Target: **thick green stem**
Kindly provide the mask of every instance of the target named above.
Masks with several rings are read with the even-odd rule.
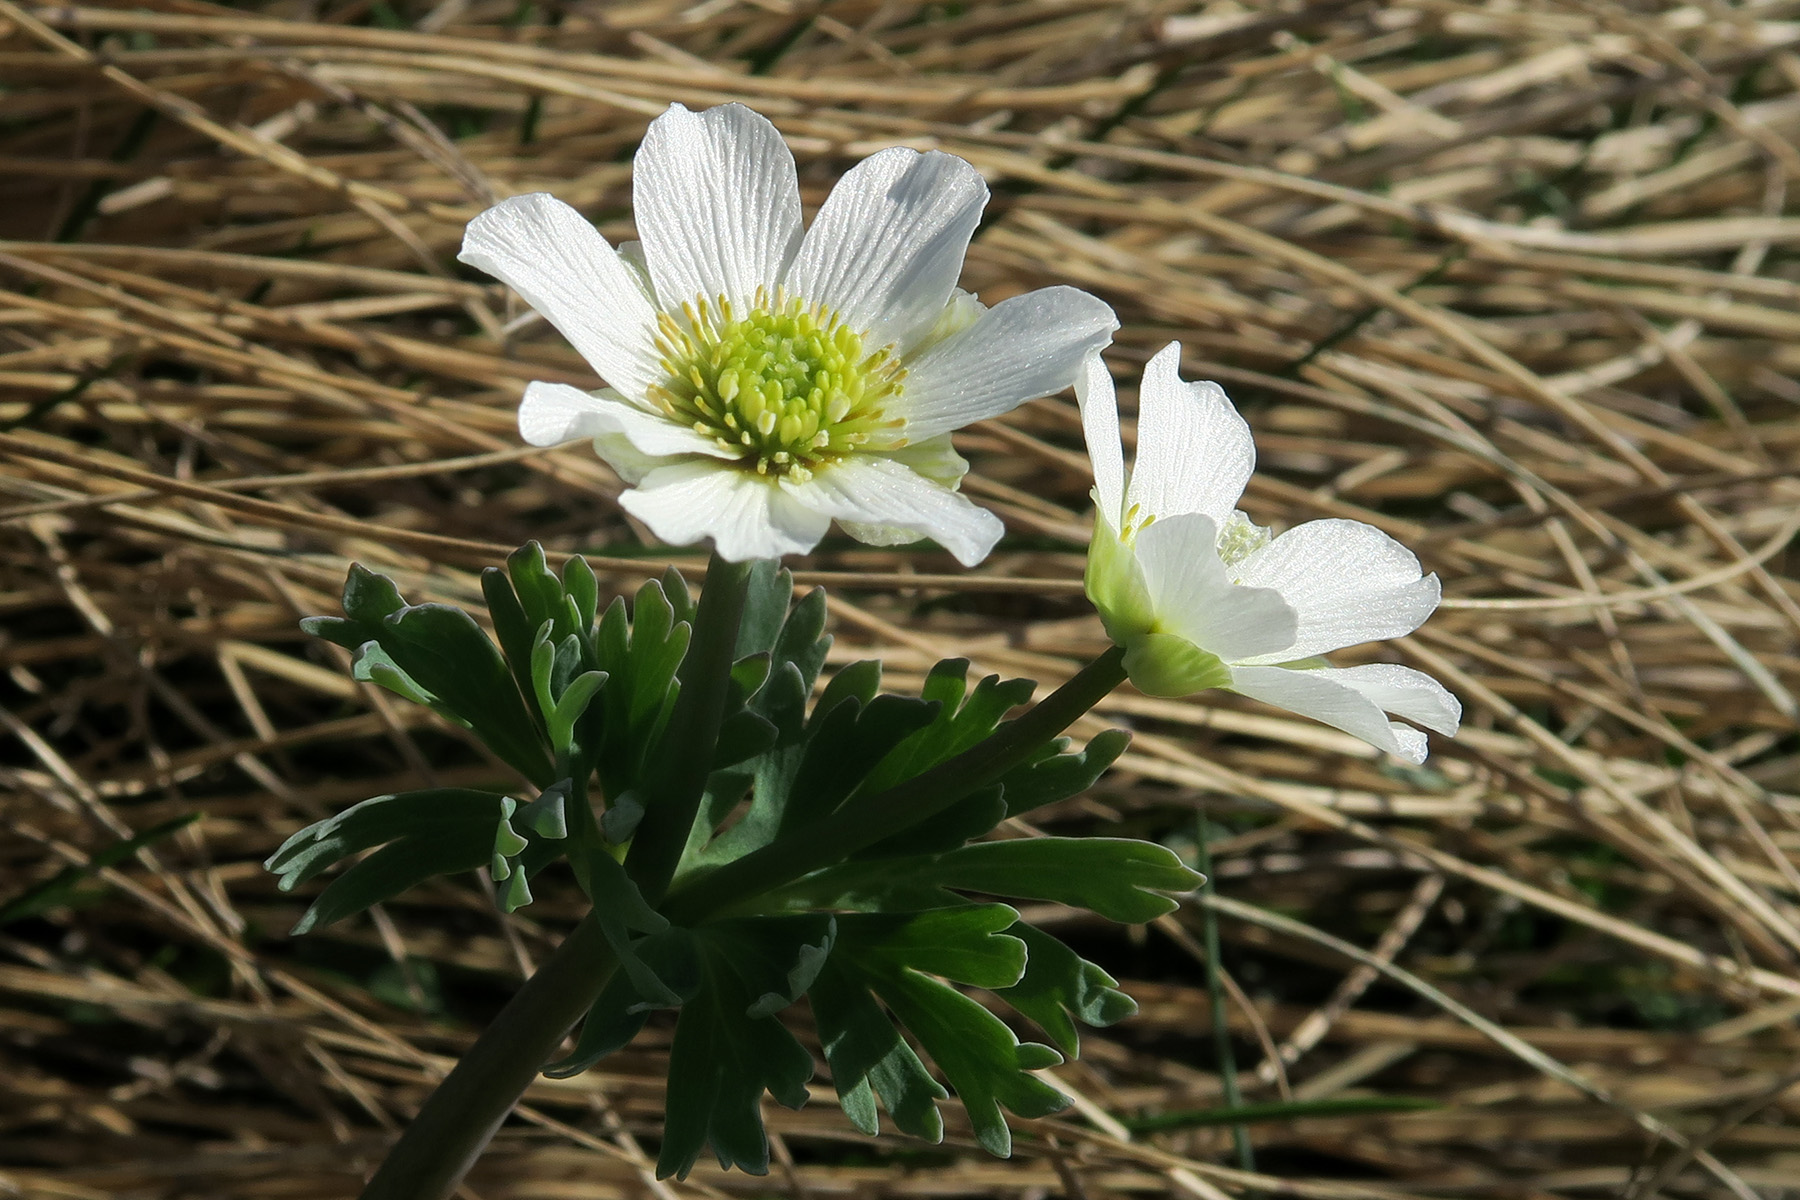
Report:
[[[588,1010],[617,965],[597,922],[585,918],[522,987],[429,1098],[360,1195],[362,1200],[442,1200],[450,1195],[577,1020]]]
[[[939,814],[981,788],[994,783],[1097,704],[1126,679],[1122,650],[1114,646],[1024,715],[1000,726],[993,735],[965,752],[876,795],[853,801],[828,818],[693,880],[672,893],[662,911],[675,923],[692,923],[724,907],[748,900],[798,879]]]
[[[688,842],[703,797],[724,712],[752,564],[728,562],[715,554],[711,559],[694,621],[693,640],[679,672],[680,689],[670,721],[641,790],[645,810],[624,864],[646,901],[655,906],[666,892]]]

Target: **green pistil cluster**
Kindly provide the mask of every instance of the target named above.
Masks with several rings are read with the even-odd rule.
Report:
[[[1234,568],[1270,542],[1272,536],[1268,528],[1255,525],[1242,511],[1234,510],[1219,533],[1217,543],[1218,551],[1227,568]]]
[[[861,336],[822,306],[805,306],[797,299],[758,292],[751,312],[740,315],[723,299],[714,304],[702,298],[684,308],[685,324],[666,313],[660,316],[657,344],[668,379],[649,393],[668,415],[737,454],[742,465],[768,475],[785,475],[803,483],[820,466],[840,459],[885,433],[884,447],[897,446],[901,420],[884,416],[884,405],[900,392],[905,372],[887,347],[865,354]]]

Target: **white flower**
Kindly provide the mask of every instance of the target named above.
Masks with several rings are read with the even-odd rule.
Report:
[[[954,491],[968,467],[952,448],[949,432],[1069,385],[1086,354],[1106,344],[1118,324],[1108,305],[1072,287],[1045,288],[987,308],[956,288],[967,246],[987,199],[987,187],[969,163],[948,154],[892,148],[873,155],[844,175],[804,234],[794,159],[772,123],[733,103],[696,113],[676,104],[651,124],[634,162],[633,199],[640,241],[614,250],[576,210],[544,193],[513,197],[478,216],[467,229],[460,259],[504,281],[565,335],[609,386],[593,394],[559,383],[531,383],[518,414],[522,436],[538,446],[591,436],[599,454],[632,486],[620,503],[667,542],[686,545],[709,537],[724,558],[739,560],[810,551],[835,519],[855,538],[885,546],[932,536],[967,566],[983,559],[1003,531],[998,519]]]
[[[1180,345],[1172,342],[1148,363],[1140,391],[1136,460],[1126,475],[1113,383],[1097,352],[1087,360],[1075,387],[1095,476],[1096,526],[1088,562],[1087,589],[1114,641],[1126,649],[1125,664],[1135,685],[1150,695],[1181,696],[1212,687],[1225,688],[1321,721],[1417,764],[1427,757],[1426,735],[1387,718],[1390,713],[1449,736],[1458,729],[1462,706],[1440,683],[1413,669],[1388,663],[1333,668],[1320,656],[1335,649],[1410,633],[1438,607],[1441,586],[1409,550],[1371,525],[1341,518],[1310,521],[1273,537],[1234,508],[1254,468],[1255,450],[1249,427],[1217,385],[1179,379]]]

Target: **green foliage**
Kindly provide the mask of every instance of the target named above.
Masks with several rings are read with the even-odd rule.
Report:
[[[1166,848],[1150,843],[1121,839],[1047,837],[971,844],[938,858],[929,870],[932,878],[943,886],[1004,896],[1058,902],[1084,908],[1121,923],[1143,923],[1173,911],[1179,904],[1167,894],[1190,892],[1204,881]]]
[[[1067,1098],[1028,1072],[1063,1061],[1051,1047],[1019,1041],[1007,1026],[980,1004],[932,975],[975,986],[1004,987],[1017,982],[1025,969],[1025,944],[1000,932],[1015,924],[1017,913],[1002,905],[970,905],[911,914],[863,914],[840,918],[840,951],[832,958],[845,990],[873,993],[924,1046],[957,1093],[984,1148],[1001,1157],[1010,1154],[1010,1135],[1000,1108],[1028,1117],[1045,1116],[1066,1106]],[[864,1126],[874,1118],[858,1092],[863,1085],[881,1090],[862,1061],[846,1061],[846,1067],[864,1066],[863,1075],[839,1083],[840,1096],[852,1092],[844,1111]],[[897,1120],[904,1104],[917,1105],[917,1096],[901,1088],[895,1097],[880,1093]],[[863,1030],[864,1039],[874,1044],[871,1031]]]
[[[1034,1118],[1059,1110],[1067,1099],[1032,1072],[1063,1061],[1056,1047],[1022,1040],[957,985],[990,989],[1070,1055],[1078,1048],[1077,1023],[1109,1025],[1135,1010],[1111,977],[993,897],[1058,901],[1131,923],[1162,916],[1200,879],[1164,847],[1119,839],[984,839],[1007,819],[1080,794],[1124,751],[1124,733],[1102,733],[1077,752],[1048,725],[1037,743],[1004,722],[1034,695],[1030,680],[969,679],[967,660],[939,662],[915,697],[883,693],[879,662],[852,662],[818,686],[830,645],[822,590],[794,600],[791,574],[768,561],[750,567],[729,629],[694,630],[720,607],[698,609],[674,571],[608,602],[587,562],[572,557],[558,575],[534,542],[482,577],[495,640],[457,608],[408,604],[389,580],[355,567],[345,585],[343,618],[310,618],[306,628],[356,651],[356,673],[464,724],[540,789],[533,801],[461,788],[373,798],[293,836],[267,863],[286,890],[349,861],[295,927],[298,933],[350,915],[431,876],[488,865],[507,909],[531,901],[530,878],[557,857],[568,857],[616,968],[585,1016],[574,1050],[547,1073],[572,1076],[629,1043],[656,1010],[676,1010],[659,1174],[683,1176],[709,1150],[723,1166],[765,1172],[770,1151],[759,1113],[764,1092],[793,1107],[805,1101],[814,1061],[781,1023],[782,1010],[808,999],[843,1110],[860,1130],[877,1133],[883,1108],[901,1131],[935,1142],[944,1134],[938,1103],[955,1093],[988,1151],[1010,1153],[1006,1112]],[[666,769],[694,740],[674,724],[689,644],[714,646],[720,705],[699,808],[677,871],[677,889],[752,854],[780,857],[824,823],[885,810],[881,837],[839,860],[697,905],[677,923],[642,893],[625,865]],[[909,828],[894,819],[896,796],[921,805]]]
[[[441,604],[406,605],[391,581],[354,564],[349,573],[343,595],[345,618],[313,617],[301,622],[304,630],[358,652],[353,673],[418,703],[425,703],[452,720],[473,730],[500,757],[540,788],[552,781],[552,760],[505,658],[465,611]]]
[[[363,910],[431,877],[470,870],[516,856],[528,844],[509,823],[518,805],[511,797],[462,788],[441,788],[374,797],[292,835],[264,864],[286,892],[353,854],[383,844],[384,848],[356,863],[327,886],[294,927],[294,934],[302,934]]]
[[[1116,987],[1116,980],[1094,964],[1083,959],[1056,938],[1021,922],[1008,931],[1021,942],[1027,954],[1025,971],[1015,984],[1001,989],[997,995],[1044,1030],[1064,1053],[1073,1058],[1079,1051],[1079,1039],[1073,1018],[1093,1027],[1107,1027],[1136,1013],[1137,1003]]]

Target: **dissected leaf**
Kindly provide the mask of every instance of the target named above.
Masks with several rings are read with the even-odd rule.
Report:
[[[1007,931],[1022,941],[1028,955],[1024,974],[1015,984],[998,990],[997,995],[1044,1030],[1064,1053],[1072,1057],[1078,1053],[1079,1039],[1072,1017],[1092,1027],[1107,1027],[1137,1012],[1137,1003],[1116,987],[1116,981],[1102,969],[1082,958],[1055,937],[1021,922]]]
[[[979,1144],[998,1157],[1010,1156],[1011,1140],[1001,1107],[1027,1118],[1044,1117],[1068,1105],[1068,1097],[1027,1072],[1063,1061],[1051,1047],[1020,1042],[1008,1027],[979,1003],[950,986],[910,969],[872,977],[874,990],[931,1055],[966,1109]]]
[[[1017,925],[1018,912],[1002,904],[959,905],[917,912],[840,914],[838,918],[840,952],[870,972],[881,973],[910,968],[981,988],[1008,988],[1019,982],[1027,967],[1025,943],[1010,932]]]
[[[511,797],[469,789],[443,788],[374,797],[292,835],[264,864],[286,892],[353,854],[387,842],[385,848],[350,867],[327,887],[294,927],[296,935],[326,925],[391,897],[428,878],[490,865],[498,849],[523,850],[525,843],[508,824],[518,804]]]
[[[930,877],[944,886],[1002,896],[1058,902],[1090,910],[1117,922],[1141,924],[1174,910],[1179,905],[1169,894],[1184,894],[1199,886],[1204,878],[1186,867],[1173,852],[1157,844],[1127,839],[1046,837],[975,843],[941,856],[929,869]]]
[[[844,1112],[858,1129],[871,1136],[879,1133],[876,1096],[902,1131],[937,1143],[943,1137],[943,1125],[935,1101],[947,1098],[948,1092],[930,1076],[921,1061],[871,995],[862,979],[828,961],[812,986],[810,1001],[822,1044]]]
[[[639,996],[659,1007],[672,1007],[681,1003],[682,996],[671,981],[664,980],[637,952],[633,943],[633,934],[659,934],[669,929],[669,921],[646,903],[635,883],[617,860],[604,853],[588,853],[586,879],[593,906],[592,915],[618,959],[621,971],[628,977]]]
[[[981,679],[971,693],[966,688],[967,659],[951,659],[938,662],[928,674],[920,698],[940,705],[931,723],[906,739],[871,773],[867,787],[872,792],[888,788],[970,748],[992,734],[1008,711],[1029,700],[1035,687],[1033,681],[1019,679],[1002,681],[997,675]]]
[[[574,1051],[568,1056],[544,1068],[545,1075],[561,1079],[578,1074],[629,1043],[641,1029],[653,1009],[670,1006],[640,992],[630,974],[618,970],[604,987],[584,1020]],[[701,985],[698,947],[690,931],[678,926],[638,939],[631,948],[640,962],[675,995],[677,1005],[696,995]]]
[[[1005,905],[962,905],[913,913],[840,914],[838,950],[815,991],[813,1005],[844,1109],[859,1128],[872,1132],[876,1122],[872,1093],[879,1094],[900,1127],[935,1138],[942,1135],[932,1090],[921,1086],[919,1062],[887,1024],[867,994],[872,989],[927,1049],[963,1102],[982,1145],[1000,1156],[1009,1152],[1010,1140],[1000,1105],[1026,1116],[1043,1116],[1067,1104],[1059,1092],[1024,1072],[1062,1060],[1048,1047],[1020,1043],[1007,1027],[978,1003],[925,973],[993,989],[1017,984],[1026,968],[1025,943],[1001,931],[1015,927],[1017,913]]]
[[[1059,802],[1083,793],[1096,782],[1129,745],[1130,733],[1120,730],[1104,730],[1093,737],[1082,751],[1075,753],[1053,753],[1014,769],[1001,778],[1006,816],[1017,816],[1048,804]]]
[[[802,827],[831,814],[861,785],[869,770],[903,739],[931,720],[936,708],[932,702],[891,695],[876,695],[865,700],[858,694],[840,694],[832,708],[832,687],[827,687],[808,726],[808,744],[780,806],[779,833]]]
[[[768,1145],[759,1110],[764,1090],[791,1109],[803,1105],[814,1066],[811,1056],[773,1015],[811,987],[831,951],[835,927],[828,913],[795,916],[747,918],[716,923],[697,931],[703,985],[682,1008],[670,1054],[664,1140],[658,1163],[658,1176],[685,1176],[703,1149],[710,1146],[721,1165],[759,1174],[767,1172]]]

